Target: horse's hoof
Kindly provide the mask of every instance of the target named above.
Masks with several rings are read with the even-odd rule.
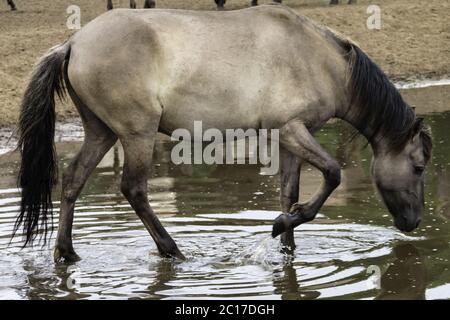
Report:
[[[54,262],[57,263],[65,262],[66,263],[71,263],[76,262],[81,260],[81,258],[72,250],[64,250],[60,249],[57,247],[55,247],[54,252]]]
[[[274,238],[283,233],[291,226],[291,222],[288,215],[286,214],[282,214],[276,218],[273,225],[272,233],[272,237]]]
[[[166,258],[170,258],[182,260],[186,260],[185,256],[182,254],[175,242],[171,239],[166,239],[157,244],[157,247],[159,252],[162,257]]]

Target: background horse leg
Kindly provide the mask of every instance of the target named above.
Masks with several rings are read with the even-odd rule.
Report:
[[[156,4],[154,0],[145,0],[144,4],[144,8],[155,8]]]
[[[297,203],[299,199],[299,183],[301,167],[301,162],[299,158],[284,148],[280,148],[280,200],[282,212],[288,214],[293,204]],[[293,254],[295,247],[294,231],[293,228],[289,228],[281,235],[282,253]]]
[[[329,196],[337,187],[340,183],[341,171],[339,163],[327,153],[313,137],[303,123],[299,119],[294,119],[281,128],[280,133],[280,142],[282,146],[303,160],[309,163],[321,171],[324,177],[324,181],[317,192],[313,195],[311,199],[305,203],[296,203],[291,210],[291,215],[282,215],[277,218],[274,224],[272,235],[275,237],[285,231],[290,227],[294,228],[303,223],[313,220],[320,209]]]
[[[17,9],[14,2],[12,1],[14,0],[7,0],[8,5],[10,6],[12,11],[18,10]]]
[[[130,8],[132,9],[136,9],[137,5],[136,7],[136,1],[134,0],[130,0]]]
[[[252,0],[251,2],[251,6],[257,6],[258,4],[258,0]]]
[[[107,0],[107,10],[112,10],[113,9],[113,5],[112,0]]]
[[[215,0],[215,2],[217,6],[217,10],[223,10],[224,8],[224,6],[226,2],[226,0]]]
[[[125,157],[123,171],[121,190],[147,229],[154,240],[161,255],[165,257],[173,257],[185,259],[183,255],[179,250],[176,244],[164,228],[149,204],[147,192],[147,180],[150,174],[154,142],[156,138],[158,123],[155,123],[151,129],[144,132],[136,132],[132,135],[124,137],[120,137],[124,150]]]
[[[116,135],[100,120],[82,104],[78,97],[74,93],[69,84],[68,86],[69,92],[78,110],[83,121],[85,136],[82,148],[63,174],[61,198],[61,207],[59,215],[59,224],[54,255],[55,262],[63,261],[72,262],[80,259],[73,249],[72,238],[72,228],[75,203],[87,179],[109,149],[114,145],[117,140]]]

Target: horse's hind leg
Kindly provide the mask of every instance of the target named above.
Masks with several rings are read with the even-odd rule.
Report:
[[[68,85],[70,94],[82,118],[85,132],[84,142],[80,150],[69,166],[64,172],[62,181],[61,206],[59,217],[59,224],[54,255],[55,262],[64,261],[69,262],[76,261],[80,259],[73,249],[72,240],[72,228],[75,203],[87,179],[109,149],[114,145],[117,140],[116,135],[99,119],[90,111],[82,103],[74,94],[73,90]]]
[[[123,146],[125,155],[121,188],[122,192],[129,202],[145,226],[155,242],[160,254],[165,257],[173,257],[185,259],[183,255],[179,250],[176,244],[164,228],[150,206],[147,193],[147,181],[149,177],[151,167],[153,148],[159,123],[159,118],[152,124],[147,124],[147,129],[141,130],[130,130],[134,133],[126,136],[121,136],[120,139]]]
[[[285,214],[289,214],[293,205],[298,202],[299,196],[299,183],[301,167],[301,160],[292,153],[283,148],[280,148],[280,200],[282,212]],[[292,254],[295,249],[295,245],[294,232],[293,228],[289,228],[281,235],[282,253]]]

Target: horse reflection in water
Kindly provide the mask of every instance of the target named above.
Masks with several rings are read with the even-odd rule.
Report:
[[[403,300],[424,300],[426,291],[427,277],[426,267],[423,259],[420,254],[419,250],[412,244],[408,243],[404,244],[403,243],[394,247],[394,254],[396,259],[383,274],[380,280],[381,292],[377,295],[376,299],[385,300],[392,300],[396,299]]]
[[[223,133],[227,128],[279,129],[281,197],[282,214],[274,221],[272,237],[282,234],[283,245],[291,252],[295,247],[293,231],[296,226],[313,220],[324,203],[341,182],[340,164],[314,139],[313,134],[332,118],[339,118],[349,123],[367,138],[374,152],[372,171],[375,183],[399,229],[406,232],[414,230],[420,224],[424,203],[424,169],[431,155],[431,137],[427,128],[406,103],[386,76],[358,46],[280,4],[226,12],[170,10],[112,10],[90,22],[64,43],[53,48],[37,65],[25,92],[19,124],[19,146],[22,157],[19,179],[22,195],[20,212],[13,232],[21,230],[27,245],[31,245],[39,234],[46,238],[52,215],[51,191],[57,180],[57,165],[54,143],[55,115],[55,93],[62,97],[66,88],[82,118],[85,134],[85,141],[80,151],[64,173],[58,231],[54,256],[55,261],[73,261],[80,260],[72,245],[72,231],[75,203],[87,179],[106,153],[119,139],[124,149],[124,161],[121,190],[149,232],[162,256],[185,259],[177,245],[160,222],[148,201],[147,186],[157,132],[168,134],[179,128],[188,129],[192,134],[195,121],[202,121],[204,129],[216,128]],[[299,202],[299,171],[302,163],[309,163],[323,174],[323,183],[307,202]]]
[[[426,267],[418,249],[412,243],[399,243],[392,248],[395,260],[383,273],[379,282],[380,287],[375,299],[397,300],[414,300],[425,299],[427,276]],[[302,282],[297,280],[297,271],[292,263],[285,263],[282,268],[274,271],[273,282],[275,289],[275,293],[280,294],[282,299],[287,299],[291,300],[300,299],[313,299],[320,298],[320,289],[321,285],[314,286],[302,287]],[[326,285],[330,286],[330,282]]]

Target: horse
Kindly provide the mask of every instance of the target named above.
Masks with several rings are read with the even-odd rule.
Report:
[[[7,0],[7,4],[10,6],[11,10],[12,11],[16,11],[17,9],[17,8],[14,2],[12,1],[14,0]]]
[[[373,150],[372,177],[399,231],[410,232],[419,226],[424,206],[424,170],[431,156],[432,140],[429,129],[404,100],[385,74],[356,44],[284,6],[274,4],[223,12],[167,9],[141,10],[120,9],[109,11],[91,21],[66,41],[51,49],[36,65],[24,93],[18,127],[21,158],[18,184],[21,189],[21,204],[12,236],[21,231],[25,246],[32,245],[38,234],[46,241],[48,231],[53,229],[51,192],[58,179],[54,140],[56,95],[62,99],[68,93],[82,119],[85,135],[81,149],[63,173],[59,219],[54,256],[56,262],[80,260],[73,247],[72,230],[75,203],[87,179],[107,151],[120,139],[124,152],[123,172],[120,189],[149,232],[162,256],[185,259],[177,245],[160,222],[148,201],[147,184],[157,132],[169,135],[178,128],[193,131],[194,121],[202,121],[203,129],[214,128],[223,132],[231,128],[277,129],[279,133],[280,161],[280,191],[281,214],[275,219],[272,229],[272,237],[281,236],[281,243],[292,252],[295,248],[293,229],[299,225],[313,220],[328,197],[339,186],[341,179],[341,166],[314,138],[313,134],[332,118],[339,118],[349,123],[366,137]],[[309,163],[322,173],[323,181],[315,194],[305,202],[299,202],[299,182],[302,163]]]

